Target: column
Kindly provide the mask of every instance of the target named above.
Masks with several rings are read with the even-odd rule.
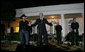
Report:
[[[54,23],[53,25],[53,35],[54,33]]]
[[[35,33],[37,33],[37,26],[35,26]]]
[[[83,34],[84,32],[84,12],[82,13],[83,21]]]
[[[53,28],[52,27],[54,26],[50,26],[50,34],[54,33],[52,32]]]
[[[84,32],[84,12],[82,13],[83,21],[83,34]],[[83,39],[82,45],[84,48],[84,36]]]
[[[64,39],[65,35],[65,23],[64,14],[61,14],[61,20],[62,32],[62,41],[66,40]]]

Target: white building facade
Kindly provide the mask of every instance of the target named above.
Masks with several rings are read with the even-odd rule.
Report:
[[[16,17],[20,17],[22,14],[25,14],[26,16],[39,16],[39,13],[41,13],[42,12],[44,15],[52,15],[52,14],[56,14],[56,15],[59,14],[60,15],[60,18],[59,21],[62,27],[64,29],[62,30],[62,36],[64,38],[68,32],[68,29],[70,28],[68,27],[68,29],[66,29],[67,28],[67,25],[66,24],[68,20],[72,19],[72,18],[70,18],[70,14],[80,14],[81,16],[78,16],[82,18],[78,18],[78,21],[80,23],[81,26],[80,26],[79,32],[80,32],[80,34],[84,33],[84,3],[75,3],[75,4],[62,4],[62,5],[40,6],[40,7],[32,7],[32,8],[22,8],[22,9],[16,9]],[[53,25],[53,29],[52,32],[54,33],[54,25]],[[66,16],[69,15],[69,17],[68,18],[65,17],[65,14]],[[35,32],[37,30],[37,27],[35,28]],[[78,17],[77,15],[76,17]],[[50,20],[47,20],[50,21]],[[68,24],[69,27],[69,24]],[[72,16],[73,17],[73,15]],[[83,23],[81,24],[81,23]],[[75,16],[74,16],[75,17]],[[69,18],[69,19],[68,19]],[[55,20],[54,20],[55,21]]]

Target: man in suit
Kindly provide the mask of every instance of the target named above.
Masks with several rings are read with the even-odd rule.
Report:
[[[57,24],[55,27],[56,32],[57,36],[57,41],[60,45],[62,42],[61,43],[62,38],[61,33],[62,28],[61,24],[60,26],[58,21]]]
[[[19,22],[19,26],[20,38],[20,44],[23,45],[24,45],[23,36],[25,36],[25,41],[26,39],[25,45],[28,45],[29,43],[29,29],[30,29],[28,25],[30,23],[26,20],[26,16],[24,14],[21,16],[22,20],[22,21]]]
[[[45,45],[48,45],[48,37],[46,28],[45,24],[47,24],[51,26],[52,26],[52,23],[50,23],[43,17],[43,13],[39,13],[40,18],[36,20],[36,22],[30,26],[33,26],[31,27],[38,25],[38,45],[42,45],[42,36],[43,34],[44,38]]]
[[[78,33],[79,24],[80,23],[76,22],[76,18],[73,18],[73,22],[71,23],[72,33],[73,31],[72,36],[72,45],[74,45],[74,35],[76,35],[76,45],[79,45],[78,40],[79,31]]]

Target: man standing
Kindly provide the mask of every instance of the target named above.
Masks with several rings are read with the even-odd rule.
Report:
[[[58,24],[60,23],[58,21],[57,24],[55,27],[57,36],[57,40],[58,44],[59,44],[63,43],[61,42],[62,38],[61,34],[62,26]]]
[[[50,23],[43,17],[43,13],[39,13],[40,17],[41,18],[37,19],[35,23],[31,25],[32,27],[38,25],[38,45],[42,45],[42,36],[43,34],[44,38],[45,45],[48,45],[48,37],[45,24],[47,24],[51,26],[52,26],[52,23]]]
[[[29,31],[28,33],[29,29],[28,26],[28,21],[26,20],[26,16],[24,14],[21,16],[22,20],[22,21],[19,22],[19,26],[20,38],[20,42],[22,46],[24,44],[23,37],[24,35],[25,37],[25,41],[26,39],[25,45],[28,45],[29,43]]]
[[[72,33],[73,31],[72,38],[72,45],[74,45],[74,35],[77,35],[76,36],[76,45],[80,45],[78,43],[78,39],[79,31],[78,33],[79,24],[80,23],[76,22],[76,18],[73,18],[73,22],[71,23]],[[75,34],[75,33],[76,33],[77,34]]]

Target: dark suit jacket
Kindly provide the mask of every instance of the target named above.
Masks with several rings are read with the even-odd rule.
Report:
[[[32,27],[38,25],[37,29],[38,27],[38,32],[44,32],[42,33],[46,32],[47,33],[46,27],[45,24],[47,24],[51,26],[52,26],[52,23],[49,23],[44,17],[43,19],[43,23],[41,25],[41,19],[39,19],[41,18],[37,19],[35,23],[31,25]]]
[[[78,29],[79,27],[79,23],[77,21],[76,23],[72,22],[71,24],[71,28],[74,29]]]
[[[62,28],[62,26],[61,25],[57,25],[56,27],[55,25],[55,30],[61,32]]]

